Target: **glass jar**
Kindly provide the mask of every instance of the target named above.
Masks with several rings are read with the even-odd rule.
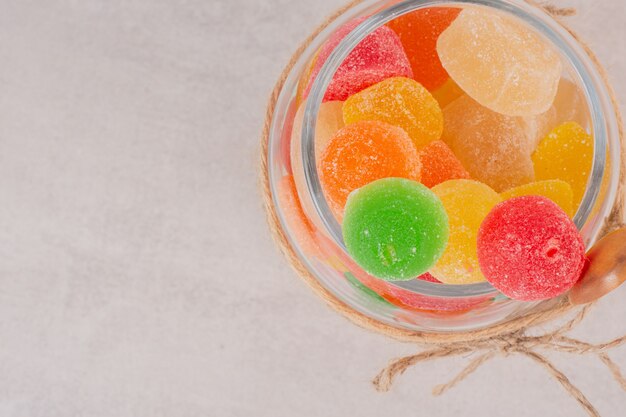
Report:
[[[487,7],[520,19],[553,45],[561,55],[568,78],[576,84],[586,101],[589,114],[589,128],[595,140],[592,170],[585,195],[574,219],[588,248],[595,242],[616,201],[620,170],[620,141],[616,114],[604,81],[593,61],[574,37],[546,12],[523,1],[515,0],[468,0],[460,1],[426,0],[390,1],[366,0],[347,9],[316,36],[301,54],[286,78],[276,102],[269,132],[267,172],[274,206],[282,228],[291,247],[307,270],[331,294],[351,308],[372,319],[401,329],[425,332],[449,332],[477,329],[518,317],[558,303],[559,299],[531,303],[511,300],[501,294],[488,283],[465,285],[446,285],[417,280],[402,282],[387,282],[371,277],[352,261],[344,246],[340,227],[331,212],[322,192],[317,174],[314,143],[317,116],[326,88],[340,64],[363,38],[380,26],[401,15],[423,8],[436,6]],[[368,16],[365,20],[342,40],[329,57],[314,81],[299,120],[294,123],[303,85],[308,82],[311,65],[317,51],[337,29],[352,19]]]

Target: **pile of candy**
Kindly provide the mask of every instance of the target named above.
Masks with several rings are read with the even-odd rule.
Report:
[[[587,109],[577,87],[565,77],[561,58],[544,39],[515,19],[483,8],[452,8],[434,7],[408,13],[371,32],[348,56],[330,82],[318,115],[315,144],[319,176],[328,204],[342,227],[344,240],[352,260],[370,275],[385,281],[404,281],[418,278],[445,284],[468,284],[488,281],[505,295],[518,300],[537,300],[551,298],[567,292],[579,279],[586,263],[584,243],[572,220],[585,192],[593,158],[593,139],[587,132]],[[300,135],[301,117],[311,85],[331,52],[362,20],[354,20],[337,31],[320,50],[299,93],[300,107],[293,136]],[[292,145],[292,164],[300,162],[300,147]]]

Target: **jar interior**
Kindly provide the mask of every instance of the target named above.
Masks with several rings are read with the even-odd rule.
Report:
[[[478,0],[474,1],[428,1],[412,0],[401,2],[366,1],[348,10],[319,34],[303,53],[288,76],[278,99],[270,132],[269,160],[270,182],[274,201],[281,224],[300,259],[321,284],[338,298],[365,315],[388,324],[413,330],[442,332],[475,329],[518,316],[534,309],[546,308],[560,301],[556,299],[540,302],[521,302],[508,299],[486,282],[466,285],[449,285],[416,280],[397,282],[386,282],[370,276],[351,259],[345,248],[339,224],[333,215],[322,191],[317,170],[315,139],[318,113],[326,90],[334,73],[355,46],[378,27],[402,15],[422,8],[435,7],[486,7],[508,15],[528,25],[559,52],[563,65],[562,79],[572,84],[587,106],[581,125],[594,136],[594,155],[592,169],[583,200],[573,220],[581,231],[587,248],[594,243],[617,195],[620,147],[615,116],[606,88],[596,67],[575,39],[546,13],[519,1]],[[365,20],[347,35],[331,53],[312,84],[306,101],[302,97],[310,76],[312,64],[319,49],[336,30],[350,20],[366,16]]]

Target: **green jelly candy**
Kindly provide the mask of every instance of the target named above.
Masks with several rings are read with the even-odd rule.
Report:
[[[447,215],[444,206],[437,196],[426,187],[418,182],[399,178],[388,178],[375,181],[351,193],[347,201],[342,228],[344,240],[349,254],[368,273],[378,278],[390,281],[410,280],[426,272],[438,261],[446,246],[449,232]]]

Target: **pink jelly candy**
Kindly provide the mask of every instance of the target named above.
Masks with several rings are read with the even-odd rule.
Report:
[[[350,96],[372,85],[391,77],[401,76],[409,78],[413,76],[411,66],[397,33],[385,26],[381,26],[362,40],[349,54],[339,67],[328,87],[324,97],[324,101],[340,100],[344,101]],[[321,48],[311,73],[310,79],[303,95],[307,97],[314,81],[328,58],[341,41],[366,18],[361,18],[350,21],[335,32]]]
[[[575,225],[566,213],[548,198],[537,196],[523,196],[508,200],[497,205],[484,220],[480,228],[477,241],[479,262],[482,273],[493,286],[510,298],[525,301],[532,301],[553,298],[566,292],[579,280],[585,263],[585,246]]]

